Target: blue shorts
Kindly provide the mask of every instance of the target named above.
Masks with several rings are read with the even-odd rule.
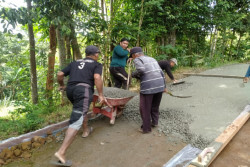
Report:
[[[90,103],[92,102],[93,96],[93,91],[92,87],[87,84],[83,83],[80,83],[74,86],[67,87],[67,89],[66,91],[68,99],[70,100],[73,105],[73,107],[69,123],[70,124],[69,127],[74,129],[78,130],[81,128],[84,118],[88,111]]]

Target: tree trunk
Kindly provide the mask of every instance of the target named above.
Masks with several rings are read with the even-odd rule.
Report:
[[[213,35],[213,30],[212,28],[210,35],[209,47],[210,45],[211,47]],[[210,48],[210,50],[211,50],[211,49]]]
[[[110,21],[108,26],[108,30],[106,31],[104,28],[103,33],[103,37],[104,41],[103,42],[104,46],[103,47],[104,51],[102,57],[103,61],[103,73],[102,78],[105,86],[110,85],[112,83],[109,71],[110,58],[109,53],[109,49],[111,50],[112,46],[113,48],[111,32],[113,28],[113,24],[114,10],[113,6],[114,4],[114,0],[111,0],[110,3]],[[105,0],[101,0],[101,4],[102,16],[103,20],[107,21],[104,16],[105,14],[105,6],[106,8]]]
[[[66,65],[65,61],[66,59],[66,51],[64,38],[61,33],[60,25],[59,24],[56,30],[57,39],[58,43],[59,53],[59,63],[60,69],[64,68]]]
[[[222,54],[224,57],[226,50],[226,46],[227,40],[225,36],[226,36],[226,31],[225,27],[222,31],[223,35],[222,36],[223,40],[222,45]]]
[[[169,36],[168,43],[174,47],[175,47],[176,43],[176,29],[172,30],[170,33],[169,31],[169,35],[168,38]]]
[[[66,64],[68,64],[73,60],[72,57],[70,44],[70,40],[69,36],[65,36],[66,46]]]
[[[103,63],[103,73],[102,78],[104,82],[104,86],[105,85],[106,77],[106,68],[107,64],[106,66],[107,62],[107,47],[108,47],[107,45],[108,37],[107,37],[105,29],[103,30],[104,48],[104,52],[102,56],[103,56],[102,58],[104,62]],[[106,21],[104,15],[105,15],[104,10],[105,12],[105,0],[101,0],[101,7],[102,15],[101,13],[102,19]],[[112,0],[110,1],[111,7],[111,11],[113,10],[112,7]]]
[[[70,39],[73,52],[73,56],[74,60],[81,59],[82,59],[82,55],[80,51],[79,44],[78,44],[75,30],[73,18],[71,13],[70,12],[69,10],[68,12],[70,19],[71,17],[70,22],[71,20],[70,28],[71,30]]]
[[[141,0],[141,10],[139,24],[138,28],[137,41],[136,46],[139,47],[140,45],[140,33],[141,27],[143,20],[143,15],[144,17],[143,12],[144,0]]]
[[[233,56],[230,54],[232,54],[232,50],[233,42],[235,34],[235,30],[233,30],[233,37],[231,41],[230,48],[229,55],[232,61]]]
[[[64,37],[62,35],[60,26],[59,24],[56,30],[57,39],[58,43],[59,53],[59,63],[60,69],[64,69],[62,68],[66,67],[66,51]],[[66,94],[63,90],[61,93],[61,106],[64,106],[67,100],[66,95]],[[66,79],[66,77],[64,82],[66,83],[67,82]]]
[[[36,65],[35,50],[35,42],[33,30],[33,26],[32,22],[31,13],[32,6],[31,5],[31,0],[27,0],[27,7],[29,18],[28,26],[28,30],[30,49],[30,66],[31,82],[31,86],[32,100],[33,104],[37,104],[38,102],[38,98],[37,81]]]
[[[53,91],[54,75],[55,56],[56,50],[56,33],[55,26],[51,24],[49,32],[50,42],[50,50],[48,56],[48,69],[47,73],[46,88],[46,97],[52,104]]]
[[[243,35],[242,31],[241,33],[240,31],[239,41],[238,39],[237,46],[237,55],[238,57],[240,43],[241,42],[241,38]]]
[[[157,43],[158,45],[157,49],[158,47],[157,52],[158,56],[160,54],[162,54],[160,47],[161,45],[161,38],[159,37],[157,37]]]
[[[215,53],[217,40],[218,36],[218,32],[217,29],[215,29],[214,36],[212,40],[212,42],[210,50],[210,57],[213,58]]]
[[[82,59],[82,57],[78,43],[75,31],[74,26],[71,26],[71,43],[73,51],[73,56],[75,60],[80,59]]]

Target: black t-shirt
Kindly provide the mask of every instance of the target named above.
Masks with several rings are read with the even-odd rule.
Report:
[[[169,61],[165,60],[161,60],[163,61],[159,61],[158,63],[162,70],[166,70],[165,71],[168,75],[171,80],[174,80],[174,77],[171,71],[171,67]]]
[[[102,64],[101,64],[94,60],[90,58],[87,58],[83,59],[77,60],[71,63],[65,68],[61,71],[64,73],[64,76],[68,76],[69,74],[69,79],[67,85],[68,86],[73,86],[79,83],[84,83],[89,84],[93,89],[94,85],[94,74],[98,74],[102,75]]]

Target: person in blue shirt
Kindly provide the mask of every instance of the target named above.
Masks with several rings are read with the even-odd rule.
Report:
[[[125,38],[122,38],[119,45],[116,46],[113,51],[111,64],[109,69],[111,74],[113,77],[115,84],[114,86],[118,88],[128,89],[127,88],[128,75],[127,72],[125,71],[125,67],[128,60],[128,56],[130,49],[128,48],[129,40]]]
[[[250,77],[250,64],[249,67],[243,80],[244,83],[247,83],[248,81],[248,77]]]

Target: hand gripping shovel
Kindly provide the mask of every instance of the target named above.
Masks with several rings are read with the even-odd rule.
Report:
[[[182,98],[189,98],[193,96],[186,96],[174,95],[169,91],[167,92],[166,93],[173,97]]]

